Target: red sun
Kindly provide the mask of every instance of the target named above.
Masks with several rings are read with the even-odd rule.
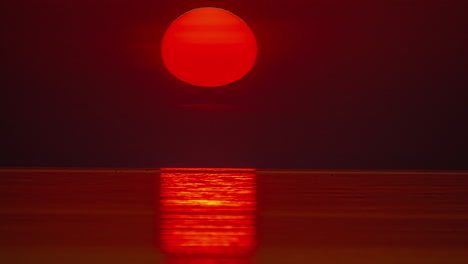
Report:
[[[240,79],[248,73],[254,65],[257,54],[257,44],[254,34],[243,20],[232,13],[220,8],[205,7],[191,10],[178,18],[168,28],[163,38],[161,48],[163,61],[169,72],[180,80],[193,85],[207,87],[218,87],[231,83]]]

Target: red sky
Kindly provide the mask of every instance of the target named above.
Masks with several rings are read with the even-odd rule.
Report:
[[[334,0],[249,1],[245,0],[210,1],[169,1],[145,0],[123,1],[99,0],[7,0],[2,2],[1,50],[2,54],[1,98],[0,166],[36,166],[225,167],[433,169],[468,169],[467,109],[466,40],[464,1],[406,0]],[[198,88],[178,81],[164,68],[159,51],[163,33],[172,21],[188,10],[202,6],[213,6],[227,9],[245,20],[256,35],[259,51],[256,65],[245,78],[221,89]]]

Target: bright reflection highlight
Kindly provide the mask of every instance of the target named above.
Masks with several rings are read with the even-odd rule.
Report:
[[[211,172],[178,172],[178,173],[161,173],[161,243],[162,250],[173,259],[174,263],[249,263],[244,259],[252,254],[256,244],[255,236],[256,232],[256,219],[255,215],[256,207],[255,173]]]
[[[180,172],[228,172],[252,172],[257,170],[253,168],[162,168],[160,169],[161,171]]]

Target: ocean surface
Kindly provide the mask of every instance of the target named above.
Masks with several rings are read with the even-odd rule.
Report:
[[[0,168],[0,264],[120,263],[145,264],[153,263],[174,264],[231,264],[296,263],[337,264],[417,263],[468,264],[468,172],[416,171],[301,171],[240,169],[49,169]]]

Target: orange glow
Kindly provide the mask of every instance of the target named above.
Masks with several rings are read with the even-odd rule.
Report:
[[[256,169],[252,168],[162,168],[159,170],[165,171],[180,172],[178,171],[191,172],[247,172],[256,171]]]
[[[191,10],[181,16],[172,23],[164,34],[161,48],[163,61],[169,72],[179,79],[192,85],[208,87],[217,87],[231,83],[240,79],[251,70],[255,62],[257,54],[257,43],[254,35],[246,23],[235,15],[223,9],[210,7],[204,7]]]
[[[256,206],[255,173],[238,173],[224,172],[220,173],[204,172],[181,172],[179,173],[161,173],[161,212],[162,216],[161,225],[161,247],[166,254],[176,258],[173,263],[185,263],[180,260],[187,257],[192,258],[189,263],[218,263],[213,259],[221,259],[235,263],[248,263],[238,258],[249,256],[253,251],[256,245],[255,235],[256,231],[256,219],[255,214]]]

